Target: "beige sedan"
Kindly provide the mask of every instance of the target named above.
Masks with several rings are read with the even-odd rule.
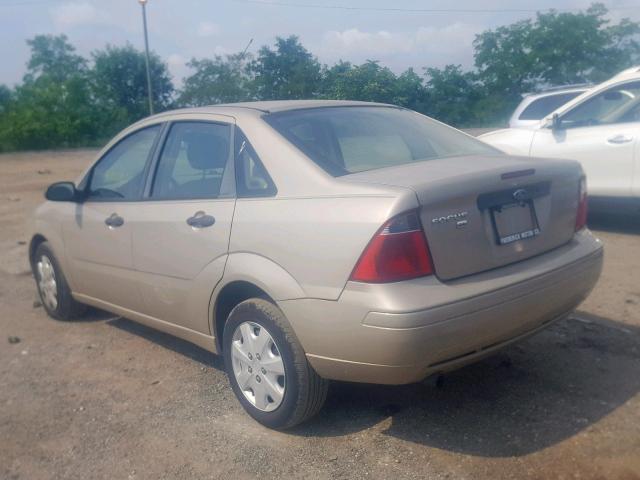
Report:
[[[586,297],[598,279],[602,264],[602,247],[585,226],[586,196],[584,176],[578,163],[571,161],[543,161],[508,156],[450,127],[400,107],[357,102],[293,101],[238,104],[166,112],[141,121],[116,136],[78,180],[50,185],[44,202],[36,211],[29,255],[45,310],[56,319],[79,317],[88,304],[178,336],[223,357],[233,390],[246,411],[258,421],[272,428],[288,428],[318,413],[326,397],[328,380],[397,384],[415,382],[474,361],[565,317]]]

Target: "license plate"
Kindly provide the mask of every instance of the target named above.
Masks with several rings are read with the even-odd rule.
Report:
[[[491,213],[496,232],[498,244],[503,245],[521,240],[533,238],[541,233],[535,212],[535,208],[532,201],[509,204],[491,208]]]

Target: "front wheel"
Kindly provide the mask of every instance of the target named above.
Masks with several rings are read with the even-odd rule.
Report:
[[[273,303],[260,297],[243,301],[232,310],[224,329],[223,346],[226,371],[234,393],[249,415],[265,426],[276,429],[286,429],[303,422],[317,413],[325,402],[328,386],[328,381],[319,377],[309,364],[303,350],[284,315]]]
[[[35,278],[39,296],[42,304],[49,316],[59,320],[71,320],[81,316],[86,311],[86,306],[73,299],[71,292],[64,275],[47,241],[43,242],[36,249],[32,264],[33,272]]]

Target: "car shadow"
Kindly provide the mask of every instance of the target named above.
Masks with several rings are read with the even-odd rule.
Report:
[[[86,306],[87,310],[78,317],[73,318],[73,323],[83,323],[104,322],[114,318],[118,318],[111,313],[95,308],[91,306]],[[37,298],[38,303],[41,303],[39,298]]]
[[[509,457],[526,455],[541,450],[573,436],[591,426],[635,396],[640,390],[640,328],[579,311],[569,318],[530,338],[480,362],[447,374],[438,380],[403,386],[390,386],[332,382],[326,404],[316,418],[289,431],[290,435],[308,437],[340,437],[373,428],[380,429],[381,434],[443,450],[484,457]],[[118,316],[106,321],[109,325],[146,339],[207,366],[224,371],[222,358],[192,344]]]
[[[132,334],[142,337],[161,346],[191,359],[205,366],[224,371],[224,363],[223,358],[191,343],[173,336],[121,317],[117,317],[106,321],[109,325]]]
[[[593,230],[617,233],[640,234],[640,214],[628,213],[620,213],[620,214],[600,212],[590,212],[588,219],[588,227]]]
[[[640,389],[640,329],[579,311],[573,317],[546,330],[483,361],[446,375],[442,381],[395,387],[341,383],[332,384],[327,403],[317,418],[296,428],[291,434],[305,436],[341,436],[377,426],[383,434],[426,446],[459,453],[485,457],[509,457],[526,455],[544,449],[587,429],[637,394]]]

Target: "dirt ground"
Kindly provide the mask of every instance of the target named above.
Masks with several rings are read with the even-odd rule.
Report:
[[[120,318],[97,312],[80,321],[68,323],[50,320],[34,302],[37,293],[26,261],[26,225],[47,184],[57,180],[73,179],[94,155],[92,151],[0,155],[0,479],[60,479],[333,478],[588,479],[640,480],[640,219],[593,217],[590,224],[607,246],[604,273],[594,292],[573,317],[491,358],[446,376],[441,386],[430,383],[399,387],[333,383],[325,409],[313,421],[285,434],[266,430],[245,415],[228,385],[220,359],[196,347]]]

